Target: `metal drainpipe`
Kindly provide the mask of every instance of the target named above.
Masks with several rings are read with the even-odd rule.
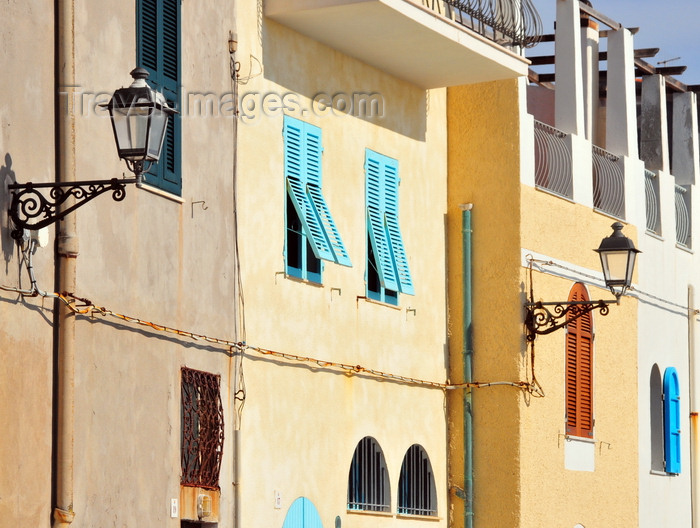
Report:
[[[698,482],[700,475],[700,455],[698,447],[698,413],[699,409],[698,402],[698,392],[694,384],[700,379],[695,370],[700,367],[696,361],[695,352],[695,321],[697,314],[695,310],[694,293],[694,286],[688,285],[688,344],[689,366],[689,387],[690,393],[689,401],[690,411],[689,416],[690,420],[691,480],[691,494],[692,526],[695,528],[700,528],[700,500]]]
[[[56,356],[58,381],[56,395],[56,459],[55,484],[56,500],[53,524],[54,528],[69,527],[75,518],[73,498],[74,442],[74,370],[75,348],[75,314],[61,302],[57,301],[58,308],[56,318],[57,352]],[[59,99],[56,105],[57,167],[57,179],[62,182],[75,181],[75,168],[76,148],[74,102],[75,84],[75,35],[74,0],[57,0],[56,23],[56,90],[66,94],[65,102]],[[75,215],[70,214],[59,223],[56,243],[59,292],[74,292],[76,283],[76,261],[78,250]]]
[[[462,233],[463,255],[462,269],[463,273],[463,368],[465,383],[472,383],[473,336],[472,331],[472,241],[471,212],[473,203],[459,205],[462,210]],[[472,528],[474,523],[473,462],[473,434],[472,411],[472,393],[470,388],[465,391],[464,398],[464,439],[465,443],[464,464],[465,514],[465,528]]]

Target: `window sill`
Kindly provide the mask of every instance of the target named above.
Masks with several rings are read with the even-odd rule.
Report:
[[[391,512],[380,512],[367,510],[347,509],[346,511],[348,515],[373,516],[387,518],[392,518],[410,520],[417,520],[433,522],[437,522],[442,520],[442,518],[438,516],[426,515],[400,514],[399,513],[395,514]]]
[[[181,197],[171,193],[162,190],[152,186],[145,183],[137,184],[137,188],[142,189],[146,191],[155,195],[160,196],[180,204],[184,204],[185,200]]]
[[[348,509],[345,511],[349,514],[367,516],[374,516],[392,518],[394,517],[394,514],[390,512],[383,512],[367,510],[355,509]]]
[[[422,521],[437,522],[443,519],[438,516],[421,515],[403,514],[396,514],[396,518],[399,519],[422,520]]]
[[[393,309],[398,311],[402,311],[402,308],[398,305],[396,305],[376,300],[366,296],[358,296],[356,301],[364,300],[365,302],[385,307]]]
[[[292,275],[286,272],[279,272],[276,274],[283,274],[285,279],[287,279],[293,282],[307,285],[320,288],[325,286],[321,283],[313,281]]]
[[[568,441],[577,441],[587,443],[595,444],[596,440],[593,438],[589,438],[572,435],[564,435],[567,442]]]
[[[665,477],[675,477],[679,476],[679,474],[673,473],[668,473],[664,471],[654,470],[650,470],[649,474],[651,475]]]

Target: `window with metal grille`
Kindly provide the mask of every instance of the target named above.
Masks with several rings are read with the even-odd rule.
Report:
[[[594,422],[593,415],[593,370],[592,366],[593,354],[593,320],[590,312],[567,325],[566,356],[566,434],[586,438],[592,438]],[[572,288],[569,295],[569,301],[590,301],[585,285],[577,282]]]
[[[353,456],[348,479],[348,509],[383,512],[390,512],[390,487],[388,473],[383,453],[377,441],[370,437],[365,437],[358,443]]]
[[[437,498],[433,471],[427,454],[422,446],[414,444],[409,449],[404,457],[399,480],[398,509],[398,514],[432,516],[437,516]]]
[[[219,475],[223,450],[224,432],[223,409],[220,394],[220,376],[183,367],[181,371],[182,428],[181,445],[181,485],[214,489],[219,489]]]

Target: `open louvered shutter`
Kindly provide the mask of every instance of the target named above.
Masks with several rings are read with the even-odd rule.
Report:
[[[380,282],[385,289],[414,295],[414,291],[398,220],[398,189],[399,181],[397,160],[366,149],[365,169],[366,175],[367,217],[369,238],[376,261],[376,266]]]
[[[162,92],[171,108],[179,108],[180,76],[180,0],[137,0],[137,64],[149,72],[149,83],[153,89]],[[175,114],[169,119],[160,160],[157,164],[151,166],[145,177],[146,183],[177,195],[181,194],[181,156],[180,149],[181,125],[180,114]]]
[[[676,368],[670,367],[665,370],[663,383],[664,389],[664,445],[665,469],[667,473],[677,474],[681,473],[680,403],[680,397],[679,382]]]
[[[310,245],[316,257],[348,266],[352,266],[349,257],[321,190],[322,174],[322,148],[321,129],[310,124],[285,116],[284,123],[284,167],[287,189]]]
[[[385,224],[385,190],[386,186],[383,160],[384,156],[367,149],[365,162],[366,184],[367,218],[369,239],[375,256],[377,271],[380,282],[384,288],[394,291],[399,291],[399,285],[394,267],[390,244]]]
[[[396,275],[398,280],[400,292],[413,295],[414,291],[407,259],[399,226],[398,215],[399,191],[398,162],[390,158],[384,158],[384,169],[386,192],[386,199],[385,203],[386,211],[386,225],[388,236],[391,246]]]
[[[592,317],[590,312],[567,325],[566,350],[566,434],[587,438],[593,438],[593,368],[592,364],[593,350],[593,340]],[[585,286],[581,283],[576,283],[572,288],[569,297],[569,301],[588,301],[589,299]]]

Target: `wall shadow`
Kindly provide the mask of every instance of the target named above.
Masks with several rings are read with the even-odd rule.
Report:
[[[349,119],[360,119],[418,141],[425,141],[426,133],[429,92],[369,66],[357,63],[342,53],[313,40],[269,19],[263,18],[258,21],[264,59],[261,63],[265,65],[262,73],[265,78],[277,84],[292,97],[296,93],[320,104],[306,108],[305,101],[296,108],[301,112],[301,116],[313,114],[323,118]],[[241,114],[245,114],[245,90],[241,90]],[[324,63],[315,62],[320,57],[325,57],[329,60]]]
[[[9,272],[9,263],[13,258],[15,247],[15,243],[10,234],[10,220],[8,212],[10,207],[12,196],[8,188],[9,184],[16,183],[16,176],[12,166],[12,158],[10,154],[6,153],[4,159],[4,163],[0,168],[0,212],[0,239],[2,248],[2,252],[5,263],[5,272]]]

